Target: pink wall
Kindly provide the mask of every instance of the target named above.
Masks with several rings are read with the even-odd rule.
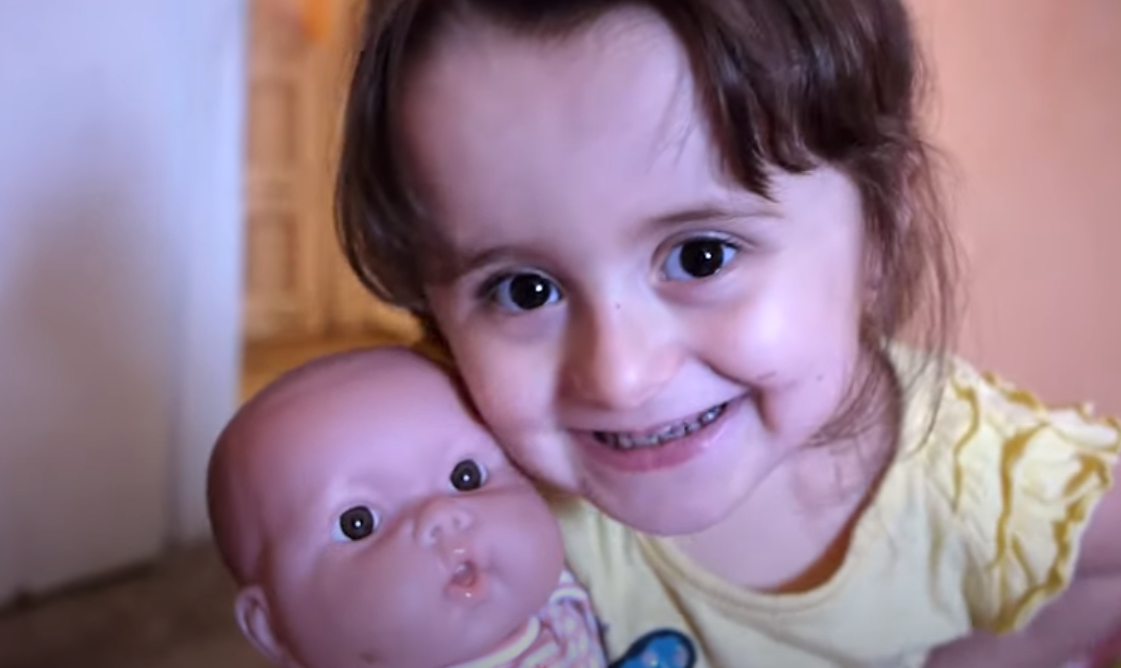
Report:
[[[936,142],[949,153],[957,170],[956,217],[969,258],[968,309],[962,343],[963,353],[979,363],[1055,402],[1091,401],[1103,411],[1121,414],[1121,40],[1121,2],[1112,0],[912,0],[937,78],[933,115]]]

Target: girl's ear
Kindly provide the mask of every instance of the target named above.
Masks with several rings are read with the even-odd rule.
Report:
[[[299,663],[292,657],[282,639],[277,635],[268,599],[261,587],[255,585],[242,588],[235,599],[235,616],[240,629],[253,646],[275,666],[287,668],[301,668]]]

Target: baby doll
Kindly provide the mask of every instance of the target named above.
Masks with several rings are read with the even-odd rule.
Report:
[[[243,633],[273,664],[286,668],[406,668],[560,666],[599,668],[606,663],[587,594],[566,570],[559,528],[543,499],[468,411],[451,379],[433,364],[401,347],[359,351],[323,358],[286,374],[245,405],[221,434],[211,459],[208,483],[209,512],[219,551],[238,585],[235,614]]]

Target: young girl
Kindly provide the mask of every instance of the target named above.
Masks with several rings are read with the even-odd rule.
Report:
[[[1115,486],[1121,425],[1081,409],[1053,410],[999,378],[979,373],[952,355],[954,252],[918,117],[921,74],[908,15],[900,0],[384,0],[372,3],[349,102],[338,195],[340,226],[350,260],[371,291],[415,312],[452,355],[480,413],[518,463],[562,496],[557,502],[572,567],[597,601],[611,657],[646,665],[628,650],[662,631],[687,638],[702,667],[787,666],[1058,666],[1121,625],[1121,494]]]

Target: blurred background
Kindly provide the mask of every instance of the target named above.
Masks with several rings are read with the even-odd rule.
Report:
[[[407,317],[365,295],[344,264],[333,235],[330,194],[346,71],[361,0],[0,0],[0,668],[263,667],[233,625],[230,586],[209,545],[203,493],[205,465],[213,439],[241,400],[282,371],[316,354],[362,344],[413,339],[417,329]],[[1053,402],[1093,401],[1101,411],[1121,413],[1121,112],[1121,4],[1115,0],[912,0],[938,85],[929,120],[935,138],[955,162],[955,217],[971,262],[962,352]]]

